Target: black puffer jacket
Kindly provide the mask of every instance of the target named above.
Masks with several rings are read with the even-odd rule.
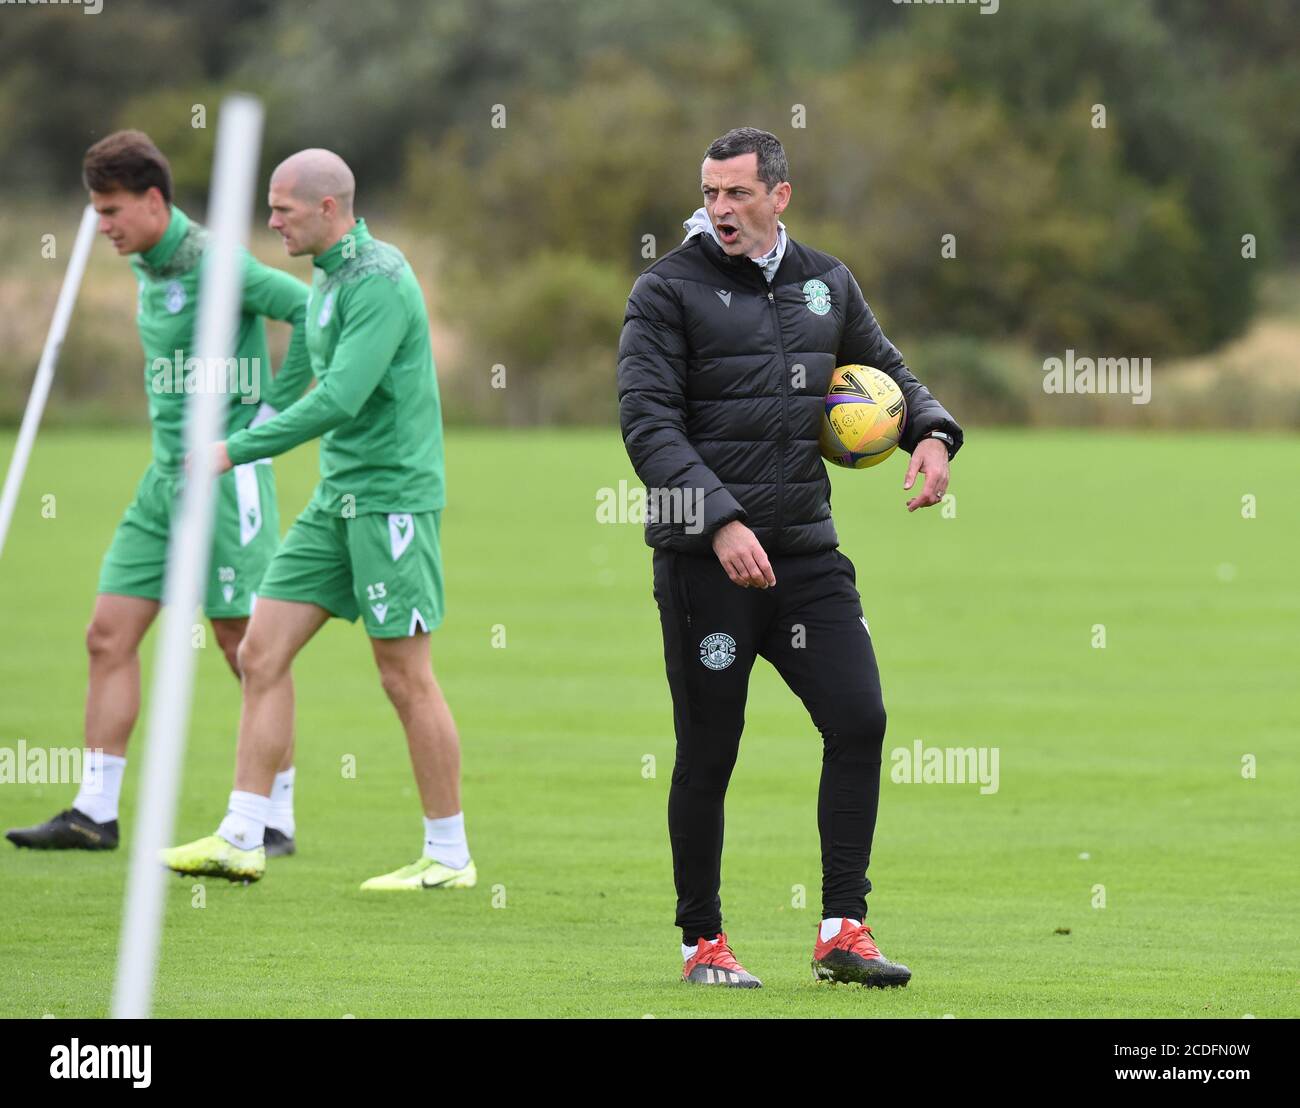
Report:
[[[655,502],[654,490],[677,490],[702,499],[702,527],[669,510],[648,514],[645,539],[649,546],[687,552],[709,552],[712,532],[729,520],[744,520],[769,554],[817,552],[839,545],[830,509],[830,482],[817,444],[831,372],[837,365],[862,364],[882,369],[898,382],[906,400],[907,418],[901,445],[910,452],[928,431],[944,430],[961,446],[962,429],[910,371],[880,328],[851,272],[838,259],[790,240],[770,287],[752,259],[728,256],[710,234],[697,234],[642,272],[630,294],[619,347],[618,380],[621,432],[634,468]]]

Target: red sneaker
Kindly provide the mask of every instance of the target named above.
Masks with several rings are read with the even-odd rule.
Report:
[[[684,964],[682,977],[684,981],[699,984],[746,988],[761,988],[761,981],[749,973],[738,962],[728,944],[726,933],[719,933],[716,940],[699,939],[696,953]]]
[[[811,968],[815,979],[877,987],[904,986],[910,981],[911,971],[904,965],[890,961],[882,955],[875,943],[869,926],[845,919],[838,934],[828,940],[822,941],[819,932]]]

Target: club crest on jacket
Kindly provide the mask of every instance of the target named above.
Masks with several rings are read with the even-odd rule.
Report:
[[[802,289],[808,309],[818,316],[825,316],[830,310],[831,304],[829,287],[822,281],[817,279],[811,279],[804,284]]]

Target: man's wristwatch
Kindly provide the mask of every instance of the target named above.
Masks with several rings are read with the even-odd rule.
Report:
[[[938,439],[944,443],[946,448],[949,459],[951,460],[956,446],[954,438],[947,433],[939,430],[933,430],[922,437]]]

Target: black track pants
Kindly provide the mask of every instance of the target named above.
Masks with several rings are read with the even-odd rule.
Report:
[[[677,897],[677,923],[687,944],[721,930],[720,874],[726,789],[739,750],[750,671],[757,656],[767,658],[805,705],[823,738],[823,764],[818,802],[818,821],[822,853],[822,917],[864,918],[871,885],[866,876],[877,814],[885,715],[877,666],[850,560],[836,550],[770,558],[778,585],[766,590],[734,586],[715,556],[697,556],[657,550],[654,555],[654,593],[660,612],[677,742],[668,813]]]

